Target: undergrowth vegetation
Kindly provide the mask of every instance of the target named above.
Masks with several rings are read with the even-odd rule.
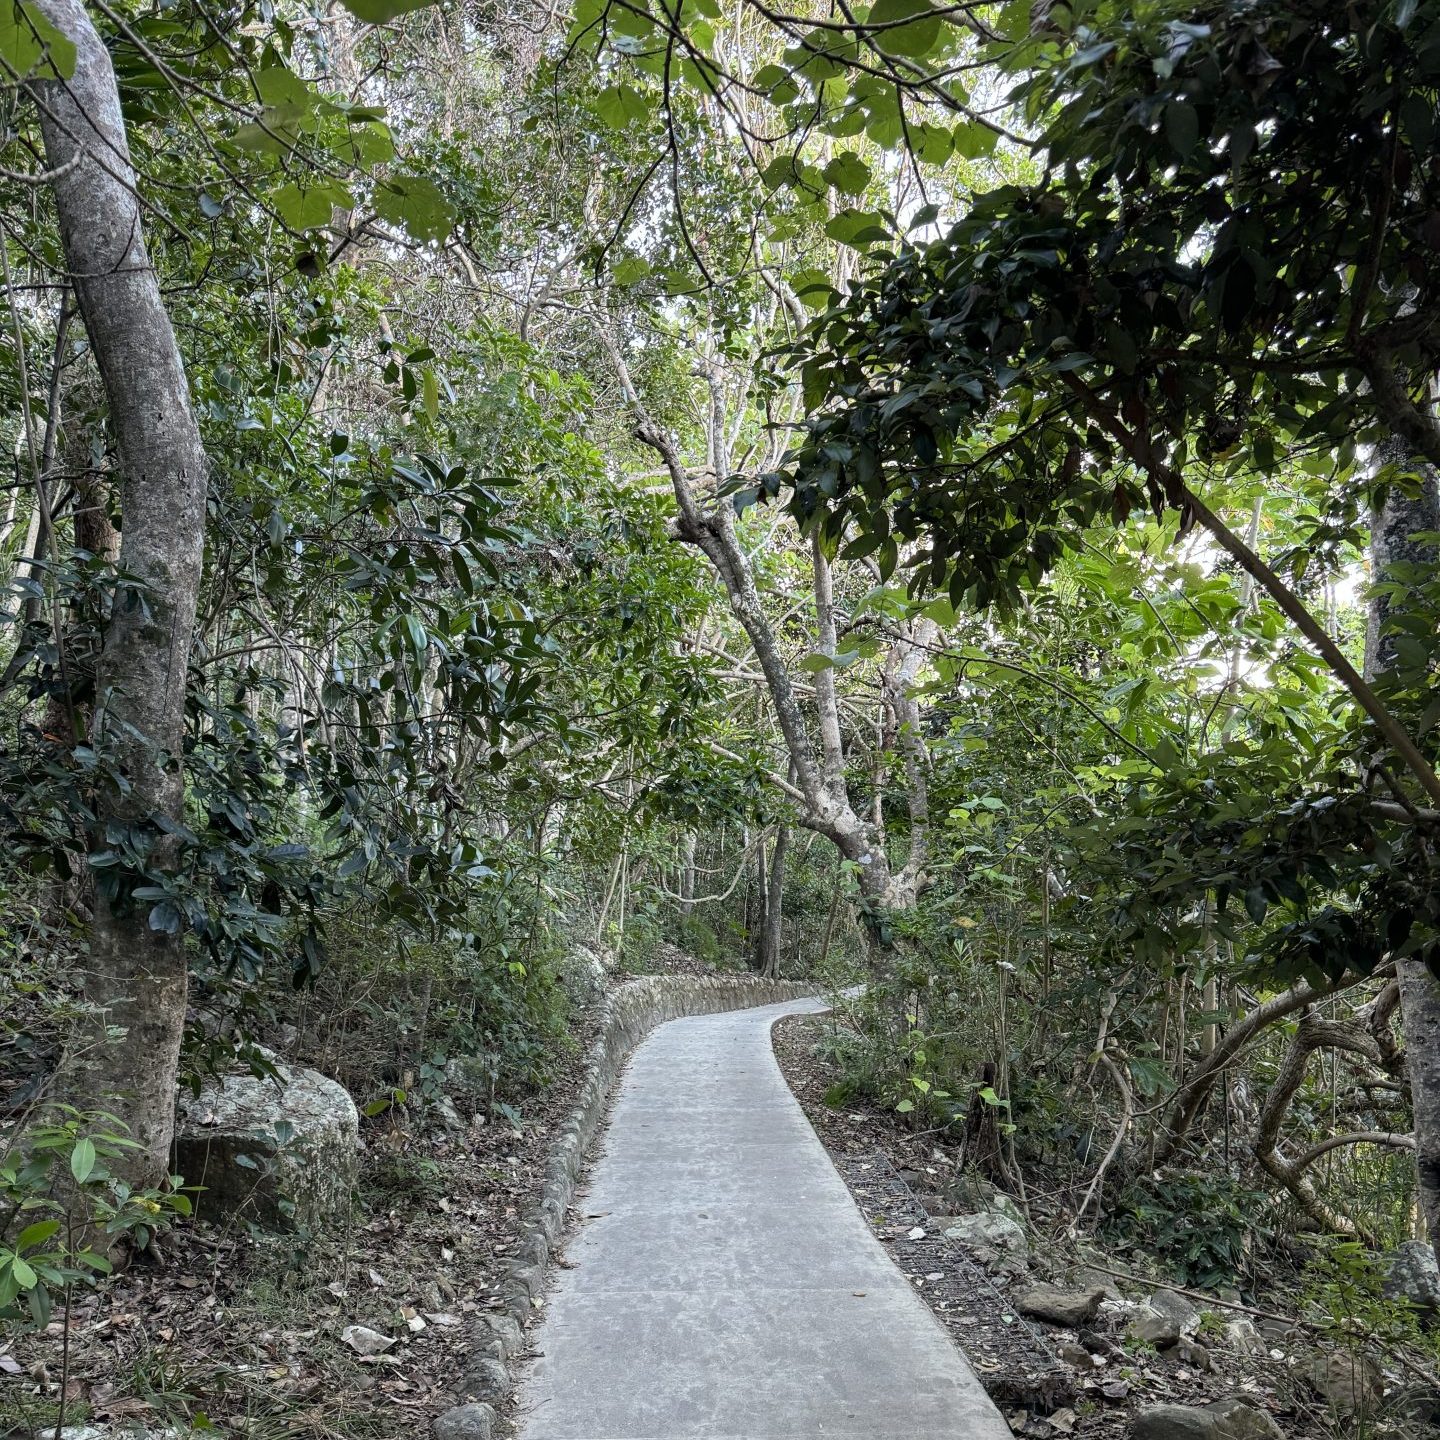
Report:
[[[1440,1239],[1440,612],[1437,376],[1440,372],[1440,0],[800,4],[793,14],[748,0],[598,0],[536,4],[9,0],[0,23],[0,438],[10,459],[0,496],[0,1348],[105,1332],[173,1246],[279,1351],[260,1313],[326,1264],[374,1270],[372,1317],[398,1327],[450,1307],[412,1251],[397,1295],[376,1258],[411,1219],[478,1284],[504,1262],[605,988],[656,970],[803,976],[850,997],[827,1042],[834,1105],[877,1104],[1067,1245],[1093,1244],[1180,1284],[1303,1310],[1336,1346],[1434,1347],[1436,1315],[1396,1293],[1395,1260]],[[134,1345],[127,1381],[58,1364],[25,1379],[27,1427],[103,1410],[123,1389],[162,1414],[333,1435],[304,1397],[241,1399],[241,1369]],[[231,1148],[256,1191],[292,1164],[326,1172],[345,1245],[285,1193],[278,1241],[252,1216],[190,1224],[197,1177],[177,1174],[176,1147],[240,1095],[277,1112]],[[299,1078],[358,1128],[319,1162],[282,1096]]]

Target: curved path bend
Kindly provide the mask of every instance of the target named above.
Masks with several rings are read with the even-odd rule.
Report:
[[[1011,1434],[949,1336],[874,1238],[784,1080],[770,1046],[770,1026],[783,1015],[823,1010],[820,1002],[800,1002],[666,1022],[639,1046],[626,1071],[603,1148],[580,1205],[585,1222],[571,1238],[535,1344],[538,1353],[521,1388],[521,1440],[1007,1440]]]

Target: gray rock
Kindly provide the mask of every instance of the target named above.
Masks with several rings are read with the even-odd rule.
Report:
[[[1015,1307],[1021,1314],[1057,1325],[1078,1329],[1093,1320],[1104,1297],[1103,1291],[1098,1289],[1075,1291],[1042,1284],[1033,1284],[1014,1294],[1013,1301]]]
[[[1077,1286],[1087,1289],[1099,1289],[1106,1300],[1121,1301],[1125,1298],[1114,1277],[1101,1270],[1092,1267],[1082,1266],[1074,1272],[1074,1281]]]
[[[469,1102],[483,1101],[488,1102],[493,1092],[497,1073],[497,1062],[494,1056],[479,1055],[475,1056],[456,1056],[447,1061],[444,1071],[445,1086],[449,1092]]]
[[[1174,1321],[1182,1334],[1193,1334],[1200,1326],[1201,1312],[1183,1296],[1169,1289],[1159,1289],[1147,1301],[1150,1309]]]
[[[426,1112],[428,1119],[437,1130],[456,1132],[465,1129],[465,1123],[451,1098],[443,1094],[429,1105]]]
[[[479,1400],[494,1401],[502,1398],[510,1390],[510,1377],[506,1366],[497,1358],[485,1356],[471,1357],[461,1386],[462,1392]]]
[[[1007,1194],[997,1191],[985,1209],[991,1213],[999,1214],[1023,1227],[1027,1223],[1024,1213],[1016,1202]]]
[[[1305,1378],[1336,1414],[1347,1417],[1371,1414],[1383,1396],[1383,1381],[1377,1367],[1367,1357],[1340,1352],[1331,1352],[1315,1356],[1305,1368]]]
[[[1404,1420],[1434,1427],[1440,1427],[1440,1389],[1422,1383],[1409,1386],[1400,1391],[1390,1402],[1387,1413]]]
[[[1182,1333],[1178,1319],[1159,1312],[1148,1305],[1139,1309],[1130,1319],[1126,1328],[1127,1337],[1132,1341],[1151,1344],[1158,1349],[1164,1349],[1179,1343]]]
[[[585,946],[579,946],[570,952],[561,969],[561,982],[572,1001],[581,1008],[593,1004],[603,994],[613,957],[608,965],[607,957]]]
[[[434,1420],[432,1430],[435,1440],[491,1440],[496,1412],[488,1404],[471,1402],[455,1407],[443,1413]]]
[[[973,1213],[994,1209],[994,1201],[1002,1192],[982,1176],[972,1171],[958,1176],[947,1188],[945,1193],[952,1198],[954,1210],[963,1213]]]
[[[1029,1255],[1029,1245],[1023,1228],[1013,1220],[997,1213],[985,1212],[979,1214],[957,1217],[955,1223],[943,1231],[946,1238],[957,1241],[974,1250],[987,1249],[1024,1261]]]
[[[524,1341],[524,1331],[518,1322],[508,1314],[501,1312],[485,1312],[478,1318],[483,1329],[498,1342],[504,1355],[508,1356],[516,1353],[522,1348]]]
[[[250,1075],[228,1075],[206,1085],[197,1096],[183,1095],[177,1104],[176,1167],[188,1185],[204,1186],[196,1201],[196,1214],[215,1221],[238,1213],[270,1229],[322,1228],[348,1216],[357,1173],[358,1115],[353,1100],[342,1086],[313,1070],[278,1065],[279,1082]]]
[[[1116,1361],[1128,1361],[1129,1357],[1120,1345],[1108,1336],[1093,1331],[1082,1330],[1077,1337],[1081,1345],[1092,1355],[1098,1355]]]
[[[1236,1315],[1227,1321],[1225,1327],[1225,1338],[1227,1345],[1242,1354],[1260,1354],[1266,1351],[1266,1343],[1252,1320],[1248,1316]]]
[[[1181,1363],[1199,1371],[1206,1372],[1211,1371],[1213,1363],[1209,1350],[1197,1341],[1183,1335],[1173,1350],[1174,1357]]]
[[[1387,1257],[1388,1265],[1383,1289],[1386,1297],[1408,1301],[1427,1318],[1433,1319],[1440,1315],[1440,1268],[1433,1245],[1423,1242],[1412,1240],[1403,1243]]]
[[[1271,1416],[1238,1398],[1229,1398],[1201,1407],[1164,1404],[1147,1407],[1136,1413],[1131,1422],[1130,1440],[1284,1440],[1283,1433]]]

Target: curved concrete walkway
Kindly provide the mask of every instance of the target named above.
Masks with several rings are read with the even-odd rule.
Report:
[[[586,1221],[567,1247],[568,1262],[551,1297],[521,1393],[521,1440],[1007,1440],[1011,1433],[947,1334],[874,1238],[781,1075],[770,1046],[769,1027],[782,1015],[825,1008],[805,1001],[664,1023],[639,1046],[626,1072],[604,1147],[580,1205]]]

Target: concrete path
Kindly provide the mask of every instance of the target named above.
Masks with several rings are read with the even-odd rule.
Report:
[[[770,1046],[769,1027],[782,1015],[825,1008],[802,1002],[667,1022],[641,1043],[626,1073],[603,1150],[579,1205],[587,1219],[571,1241],[535,1343],[539,1353],[521,1389],[521,1440],[1007,1440],[1011,1434],[952,1341],[873,1236],[781,1075]]]

